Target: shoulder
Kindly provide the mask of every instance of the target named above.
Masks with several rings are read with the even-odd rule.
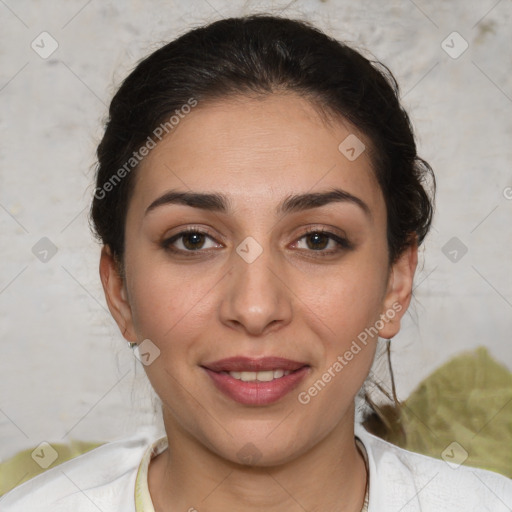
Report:
[[[408,451],[385,441],[367,432],[359,424],[356,428],[356,435],[363,443],[367,451],[370,471],[370,485],[369,512],[377,511],[382,512],[401,510],[403,512],[419,511],[423,512],[464,511],[473,510],[499,512],[510,512],[512,505],[512,480],[502,475],[493,472],[453,463],[449,464],[443,460]]]
[[[72,510],[78,512],[94,511],[111,512],[121,511],[126,512],[134,511],[134,493],[136,474],[144,453],[161,434],[154,427],[148,427],[129,437],[108,443],[50,469],[15,488],[0,498],[0,511],[5,512],[55,512]]]

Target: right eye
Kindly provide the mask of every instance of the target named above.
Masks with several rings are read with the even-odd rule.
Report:
[[[196,228],[191,228],[180,232],[167,239],[162,242],[162,246],[166,249],[175,252],[187,253],[196,252],[206,249],[210,249],[219,246],[213,238],[206,232],[199,230]],[[208,247],[204,247],[206,240],[210,240],[214,243]]]

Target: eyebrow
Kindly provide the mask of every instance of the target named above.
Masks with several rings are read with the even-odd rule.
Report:
[[[371,211],[367,204],[359,198],[342,189],[335,188],[330,190],[322,192],[307,193],[288,196],[276,209],[276,214],[284,214],[307,210],[314,208],[318,208],[331,203],[342,202],[347,202],[358,206],[367,216],[371,218]],[[183,192],[172,190],[167,192],[152,202],[147,208],[145,214],[146,215],[151,211],[163,205],[176,204],[181,204],[200,209],[222,213],[229,213],[232,208],[229,200],[224,194],[216,193]]]

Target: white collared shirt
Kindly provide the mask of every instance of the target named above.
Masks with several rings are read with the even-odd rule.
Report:
[[[151,458],[162,452],[167,446],[167,438],[154,428],[147,428],[128,438],[108,443],[46,471],[12,490],[0,499],[0,512],[108,512],[154,512],[147,484],[147,469]],[[512,511],[512,480],[493,472],[450,464],[443,461],[404,450],[368,433],[362,426],[356,425],[355,434],[364,446],[369,470],[369,495],[368,512],[466,512],[470,511],[508,512]],[[202,510],[197,503],[195,509]]]

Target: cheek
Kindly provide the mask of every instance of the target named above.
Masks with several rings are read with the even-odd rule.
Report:
[[[297,397],[299,403],[321,413],[326,421],[343,415],[367,377],[374,359],[377,339],[375,326],[382,312],[382,301],[386,288],[387,267],[360,253],[344,266],[332,271],[324,277],[308,280],[302,284],[301,298],[303,302],[302,312],[309,318],[309,328],[314,331],[319,342],[316,346],[315,353],[319,355],[315,372],[315,378],[299,391],[303,393]]]
[[[135,331],[140,339],[148,338],[158,345],[161,350],[170,348],[171,342],[180,339],[180,344],[172,343],[178,347],[196,335],[197,330],[202,328],[203,322],[202,318],[206,316],[206,309],[210,295],[210,291],[214,288],[216,280],[212,273],[202,272],[192,266],[182,269],[171,268],[168,263],[160,261],[156,258],[142,255],[133,259],[133,263],[128,274],[128,288],[133,321]]]
[[[321,418],[322,428],[336,424],[348,412],[355,396],[367,377],[374,359],[376,346],[375,324],[381,312],[381,299],[385,286],[382,274],[373,267],[367,268],[364,272],[347,268],[331,275],[329,280],[316,280],[314,289],[305,290],[311,282],[304,284],[303,303],[302,313],[309,318],[309,328],[315,332],[318,341],[314,353],[319,355],[313,377],[297,393],[297,403],[313,417]]]
[[[386,267],[373,261],[365,261],[364,255],[359,254],[342,266],[332,268],[321,274],[311,275],[298,281],[297,294],[304,305],[318,317],[329,335],[326,339],[333,339],[335,344],[353,337],[377,320],[380,314],[386,289],[387,279]]]

